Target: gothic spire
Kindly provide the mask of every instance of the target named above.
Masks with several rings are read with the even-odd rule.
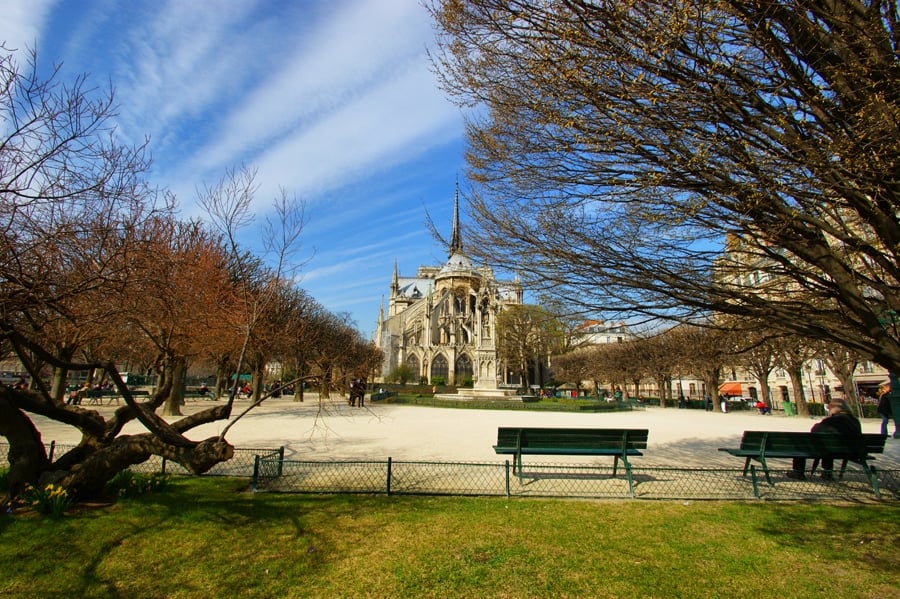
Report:
[[[456,185],[454,201],[454,209],[452,230],[449,248],[449,254],[450,256],[461,251],[462,249],[462,243],[459,222],[459,190],[458,179]]]
[[[398,263],[396,259],[395,260],[394,268],[392,276],[391,287],[392,298],[396,294],[399,289],[399,276]]]

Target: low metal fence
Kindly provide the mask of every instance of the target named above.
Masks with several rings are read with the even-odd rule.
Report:
[[[205,475],[249,478],[255,491],[291,493],[345,493],[407,495],[434,495],[635,499],[710,500],[846,500],[851,501],[874,500],[878,497],[864,472],[850,467],[841,479],[827,480],[814,475],[802,480],[787,478],[788,470],[770,470],[774,485],[768,485],[761,471],[754,465],[745,477],[742,469],[717,468],[631,467],[631,481],[620,466],[614,476],[613,467],[591,464],[527,463],[520,474],[514,471],[510,461],[492,463],[397,461],[392,459],[364,461],[306,461],[285,459],[284,447],[274,448],[236,448],[233,459],[216,465]],[[900,470],[876,470],[881,501],[900,501]],[[186,475],[191,474],[178,464],[155,456],[130,468],[135,472]],[[52,442],[46,446],[51,458],[76,446]],[[8,444],[0,442],[0,466],[7,465]]]
[[[253,477],[258,455],[277,458],[284,455],[284,447],[278,448],[235,448],[234,457],[230,460],[216,464],[204,475],[216,476]],[[134,472],[149,474],[162,473],[181,475],[190,475],[189,471],[179,464],[159,456],[154,455],[142,463],[132,465],[129,469]],[[50,461],[78,446],[70,444],[63,444],[52,441],[45,446]],[[8,443],[0,442],[0,466],[8,466],[7,456],[9,451]]]
[[[760,470],[753,465],[745,477],[742,469],[708,468],[632,468],[631,482],[620,466],[615,475],[611,466],[575,465],[552,463],[529,463],[520,475],[513,471],[511,463],[431,462],[411,462],[389,460],[384,461],[311,461],[283,460],[277,467],[260,465],[259,472],[273,473],[280,468],[280,475],[261,475],[254,478],[253,487],[259,491],[291,493],[343,493],[547,497],[709,500],[713,499],[820,500],[846,500],[857,501],[867,499],[900,500],[900,470],[877,471],[880,494],[876,494],[869,480],[861,470],[847,470],[843,477],[830,481],[813,475],[802,481],[787,478],[787,471],[770,471],[774,485],[768,485]],[[278,460],[274,458],[259,459],[261,463]]]

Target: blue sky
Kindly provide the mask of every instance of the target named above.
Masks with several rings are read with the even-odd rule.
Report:
[[[437,87],[425,50],[434,43],[430,16],[417,0],[1,0],[0,39],[10,48],[37,48],[39,65],[61,64],[63,81],[86,72],[97,87],[114,86],[119,107],[118,133],[126,142],[139,143],[148,135],[153,162],[150,181],[175,193],[184,216],[201,216],[196,205],[197,188],[216,183],[228,170],[248,166],[258,169],[257,214],[263,214],[281,188],[306,202],[308,221],[297,260],[306,260],[300,284],[332,312],[349,312],[364,335],[372,334],[382,299],[387,296],[395,259],[402,275],[413,276],[419,264],[443,264],[446,252],[426,231],[426,212],[448,234],[456,179],[464,177],[462,114]]]

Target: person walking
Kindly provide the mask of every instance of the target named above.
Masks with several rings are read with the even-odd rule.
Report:
[[[879,402],[877,408],[877,413],[882,417],[881,427],[880,431],[882,435],[888,435],[888,423],[893,417],[890,393],[890,388],[880,395]],[[895,420],[894,431],[894,438],[898,437],[897,425]]]

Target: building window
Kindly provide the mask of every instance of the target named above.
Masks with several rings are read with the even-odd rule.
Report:
[[[416,378],[417,381],[421,373],[419,359],[414,355],[409,355],[406,360],[406,364],[409,368]]]
[[[468,379],[473,378],[473,368],[472,363],[468,356],[462,354],[457,360],[455,367],[455,376],[457,385],[461,384]]]
[[[437,376],[443,377],[446,382],[449,376],[449,366],[447,360],[442,353],[438,355],[435,356],[431,365],[431,377],[433,378]]]

